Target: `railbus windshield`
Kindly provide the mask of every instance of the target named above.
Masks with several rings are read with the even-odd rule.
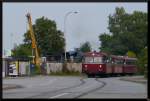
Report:
[[[105,58],[103,57],[85,57],[84,62],[85,63],[104,63],[105,62]]]

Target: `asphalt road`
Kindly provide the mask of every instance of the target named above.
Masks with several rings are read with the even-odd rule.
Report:
[[[86,98],[93,98],[91,99],[98,98],[107,98],[105,99],[112,98],[147,98],[147,84],[136,83],[134,82],[124,81],[120,80],[120,77],[99,78],[90,78],[82,77],[76,76],[78,77],[72,76],[66,76],[62,77],[58,76],[37,76],[35,77],[27,77],[13,78],[15,79],[9,78],[3,79],[3,85],[8,84],[12,84],[21,85],[21,87],[14,89],[3,90],[3,91],[2,95],[4,99],[7,98],[39,98],[51,99],[68,98],[81,98],[79,99]]]

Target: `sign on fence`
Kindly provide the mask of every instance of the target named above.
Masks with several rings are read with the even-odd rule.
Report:
[[[8,72],[9,76],[17,76],[18,74],[18,69],[17,65],[18,67],[17,62],[11,62],[10,61],[8,70],[9,74]]]

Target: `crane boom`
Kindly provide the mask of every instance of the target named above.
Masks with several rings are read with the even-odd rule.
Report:
[[[29,12],[26,16],[28,20],[29,27],[30,35],[32,43],[32,47],[35,57],[33,58],[33,62],[36,66],[37,64],[37,66],[40,71],[40,59],[37,46],[36,41],[35,35],[33,29],[32,25],[32,21],[30,13]]]

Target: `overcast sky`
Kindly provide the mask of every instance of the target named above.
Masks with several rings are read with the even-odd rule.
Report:
[[[108,24],[108,18],[109,14],[113,14],[115,12],[115,8],[118,7],[124,7],[127,13],[131,13],[136,10],[141,11],[147,12],[147,3],[143,3],[139,2],[141,3],[3,3],[3,50],[11,50],[14,45],[14,43],[19,44],[23,42],[23,35],[26,31],[28,29],[27,20],[25,15],[29,12],[31,13],[32,19],[33,24],[34,24],[36,19],[43,16],[47,17],[48,19],[55,20],[58,29],[62,31],[64,31],[64,18],[65,14],[71,11],[76,11],[79,13],[75,14],[71,13],[73,14],[68,15],[66,22],[66,31],[65,35],[67,39],[67,51],[75,48],[81,46],[79,45],[87,41],[88,41],[92,44],[92,49],[95,50],[99,51],[98,46],[99,48],[100,44],[98,37],[101,33],[106,32],[110,32],[107,30]]]

